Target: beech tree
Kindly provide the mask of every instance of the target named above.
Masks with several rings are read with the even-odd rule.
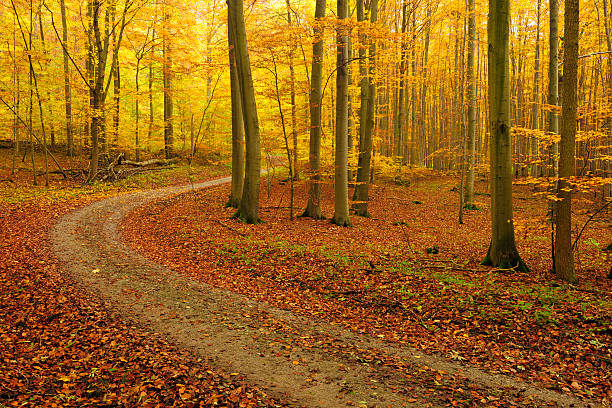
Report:
[[[302,216],[318,219],[323,218],[320,205],[321,195],[321,129],[322,125],[321,120],[322,88],[323,56],[323,28],[320,21],[325,17],[326,0],[316,0],[315,18],[316,22],[313,30],[315,39],[312,48],[312,68],[310,90],[310,123],[309,156],[310,176],[308,202],[305,210]]]
[[[240,90],[241,104],[246,144],[245,173],[242,196],[236,216],[248,223],[252,224],[260,221],[258,216],[259,202],[261,156],[259,126],[253,81],[248,50],[242,0],[229,0],[228,5],[231,19],[227,21],[232,31],[232,37],[235,41],[234,45],[236,65]]]
[[[230,75],[231,111],[232,141],[232,175],[231,190],[227,205],[237,209],[241,201],[243,186],[244,188],[244,130],[242,114],[242,105],[239,80],[237,71],[236,60],[236,50],[232,27],[228,23],[229,70]],[[228,22],[232,21],[232,17],[231,12],[232,8],[228,6]]]
[[[359,136],[359,153],[357,174],[353,200],[356,202],[352,205],[357,216],[369,216],[368,209],[371,161],[373,137],[376,90],[374,79],[375,68],[376,46],[375,40],[370,39],[370,46],[366,56],[365,44],[367,40],[366,34],[360,34],[361,47],[359,51],[359,62],[361,79],[360,86],[361,104],[359,114],[360,119]],[[378,0],[369,1],[370,23],[376,25],[378,13]],[[366,18],[363,1],[359,0],[357,4],[358,21],[365,21]]]
[[[467,7],[468,42],[467,53],[467,86],[466,90],[467,108],[467,167],[466,176],[467,174],[464,203],[469,208],[474,207],[474,175],[476,139],[476,82],[475,63],[476,41],[475,6],[475,0],[467,0]]]
[[[512,197],[512,159],[510,93],[509,51],[510,16],[510,0],[489,0],[488,37],[488,80],[489,102],[490,158],[491,224],[491,241],[488,252],[483,264],[505,269],[510,268],[522,271],[529,270],[520,258],[515,242]]]
[[[572,206],[572,190],[571,179],[574,175],[576,122],[577,114],[577,84],[579,41],[579,0],[565,0],[564,29],[564,56],[562,90],[562,114],[559,171],[559,179],[557,191],[557,195],[560,200],[556,203],[555,220],[556,224],[555,247],[555,272],[561,279],[573,283],[577,280],[575,275],[571,234]]]
[[[336,38],[337,59],[336,68],[336,118],[335,157],[334,190],[335,194],[334,203],[334,215],[331,221],[336,225],[345,226],[351,226],[349,214],[348,189],[348,63],[347,34],[348,4],[348,0],[337,0],[337,14],[339,19]]]
[[[174,154],[173,150],[174,140],[174,125],[173,121],[174,109],[173,92],[172,51],[172,46],[169,33],[169,22],[171,15],[166,0],[164,0],[163,20],[164,24],[162,36],[162,41],[163,65],[162,69],[163,81],[164,109],[164,143],[166,160],[172,158]]]

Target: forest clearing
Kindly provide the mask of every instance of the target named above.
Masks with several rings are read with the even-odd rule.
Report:
[[[464,1],[398,0],[227,0],[0,0],[0,261],[0,407],[609,407],[612,400],[612,38],[611,0]]]

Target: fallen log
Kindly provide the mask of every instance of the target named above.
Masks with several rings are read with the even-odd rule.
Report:
[[[125,160],[121,161],[121,164],[139,167],[146,167],[156,165],[160,166],[164,166],[171,165],[176,163],[181,159],[177,158],[167,159],[152,159],[140,162],[137,162],[129,160]]]

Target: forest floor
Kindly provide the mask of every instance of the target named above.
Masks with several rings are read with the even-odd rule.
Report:
[[[515,206],[519,252],[532,271],[529,275],[495,270],[478,265],[487,250],[489,235],[489,199],[486,194],[478,195],[478,210],[466,212],[464,226],[457,223],[456,179],[436,176],[404,188],[386,184],[374,187],[370,206],[371,218],[352,218],[353,228],[339,228],[328,222],[301,218],[290,221],[288,215],[289,186],[274,179],[262,179],[262,224],[251,227],[231,219],[233,210],[223,208],[229,190],[226,185],[189,193],[136,209],[122,225],[123,237],[143,255],[194,280],[237,293],[305,318],[332,323],[358,336],[385,340],[383,344],[365,346],[331,336],[308,334],[295,325],[274,321],[280,340],[274,340],[265,356],[274,355],[279,343],[288,350],[319,349],[335,358],[352,360],[374,371],[385,366],[386,378],[402,379],[404,403],[470,406],[544,405],[544,401],[532,402],[523,391],[501,390],[449,367],[445,370],[429,360],[419,364],[397,351],[408,346],[422,358],[431,354],[468,367],[478,367],[493,377],[493,373],[516,379],[515,388],[531,384],[568,396],[607,403],[611,396],[611,283],[605,278],[610,263],[602,249],[612,240],[609,212],[598,216],[589,224],[575,252],[580,286],[567,286],[550,276],[550,232],[546,222],[546,203],[526,186],[516,188]],[[576,204],[576,224],[582,226],[597,205],[585,199]],[[331,185],[325,185],[322,206],[329,217],[333,208]],[[302,206],[306,199],[306,184],[298,183],[295,200]],[[269,316],[243,312],[264,327],[270,325]],[[306,371],[307,381],[322,381]],[[428,254],[435,246],[439,254]],[[485,182],[477,186],[484,193]],[[293,331],[304,335],[291,337]]]
[[[488,242],[487,196],[479,196],[481,210],[468,212],[465,226],[457,226],[454,180],[442,177],[405,188],[388,185],[375,186],[370,219],[353,218],[354,228],[337,228],[326,221],[288,220],[288,185],[262,180],[262,224],[249,227],[231,219],[232,211],[224,208],[229,186],[211,187],[198,191],[175,187],[153,192],[151,187],[209,179],[220,169],[191,174],[179,169],[132,180],[113,187],[102,185],[85,188],[56,183],[50,190],[29,187],[22,179],[0,185],[3,204],[0,281],[0,404],[35,406],[288,406],[570,406],[607,405],[610,399],[610,283],[604,278],[609,267],[600,249],[611,239],[609,215],[590,224],[578,248],[579,287],[569,287],[553,281],[547,274],[547,237],[544,206],[524,188],[517,188],[518,248],[533,272],[529,276],[496,271],[477,266]],[[296,203],[305,202],[305,184],[299,183]],[[151,261],[124,246],[117,231],[120,226],[124,241]],[[331,199],[322,202],[326,213],[331,211]],[[425,254],[436,245],[440,254]],[[323,197],[331,197],[328,185]]]
[[[50,188],[32,186],[32,172],[22,170],[12,176],[10,156],[0,154],[0,243],[0,406],[49,407],[104,407],[127,406],[134,407],[218,405],[232,407],[255,406],[279,406],[270,397],[236,377],[213,369],[209,364],[176,347],[163,336],[120,317],[110,303],[77,285],[64,271],[64,266],[52,252],[49,231],[62,216],[104,198],[169,185],[209,179],[228,172],[227,168],[215,167],[180,168],[145,174],[114,184],[98,184],[88,186],[53,175]],[[69,168],[69,161],[58,155],[64,168]],[[36,155],[37,163],[41,163],[43,157]]]

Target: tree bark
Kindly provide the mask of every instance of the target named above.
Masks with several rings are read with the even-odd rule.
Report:
[[[320,24],[325,15],[326,0],[316,0],[314,39],[313,47],[312,68],[310,91],[310,124],[309,147],[309,160],[310,172],[309,195],[306,208],[302,216],[317,219],[323,219],[320,203],[321,195],[321,131],[322,79],[323,57],[323,29]]]
[[[336,39],[337,58],[336,69],[336,104],[335,167],[334,190],[335,194],[334,201],[334,215],[331,222],[337,225],[344,226],[350,226],[348,195],[348,84],[347,26],[343,26],[347,23],[348,15],[348,0],[337,0],[337,9],[338,23]]]
[[[74,156],[74,145],[72,123],[72,112],[71,89],[69,58],[67,49],[63,49],[64,77],[65,116],[66,126],[67,154],[70,158]],[[66,14],[65,0],[60,0],[61,17],[62,25],[62,40],[64,44],[64,47],[67,47],[68,41],[67,21]]]
[[[163,64],[163,82],[164,104],[164,137],[165,155],[167,159],[172,158],[174,154],[173,148],[174,142],[173,114],[172,77],[172,61],[170,40],[167,32],[168,30],[168,22],[171,17],[170,13],[168,11],[166,2],[164,0],[164,22],[166,25],[163,36],[162,42]]]
[[[535,62],[534,65],[534,97],[532,111],[532,129],[540,129],[540,123],[539,119],[540,111],[540,96],[539,94],[540,90],[539,86],[540,76],[540,32],[541,10],[541,0],[537,0],[537,13],[536,36]],[[539,153],[538,140],[535,136],[531,136],[531,177],[539,177],[539,166],[537,162],[539,158]]]
[[[576,122],[577,116],[577,82],[579,43],[579,0],[565,0],[564,27],[564,59],[562,88],[562,114],[559,171],[559,180],[557,194],[561,200],[557,202],[555,215],[556,221],[555,252],[555,271],[558,277],[573,284],[577,281],[575,274],[571,235],[571,220],[572,188],[570,178],[574,176]]]
[[[360,113],[360,136],[358,165],[353,208],[358,216],[369,217],[368,208],[371,162],[372,148],[374,125],[374,105],[376,88],[374,81],[376,46],[376,41],[370,38],[370,43],[368,59],[366,61],[366,51],[364,47],[366,40],[366,36],[360,33],[361,41],[359,54],[360,62],[360,73],[361,77],[360,88],[361,100]],[[369,5],[370,9],[370,24],[375,25],[377,21],[377,0],[371,0]],[[361,21],[365,20],[365,14],[363,8],[363,0],[358,0],[357,6],[358,20]]]
[[[558,78],[559,52],[558,18],[559,8],[558,0],[550,0],[549,8],[550,12],[549,61],[549,82],[548,103],[552,108],[549,115],[548,131],[552,134],[559,134],[558,123],[558,114],[557,110],[559,95],[558,86],[559,82]],[[554,177],[558,177],[558,144],[555,142],[551,148],[551,158],[549,174]]]
[[[475,68],[476,35],[475,12],[475,0],[468,0],[468,16],[467,18],[468,22],[467,67],[467,87],[466,91],[467,105],[467,165],[464,204],[469,208],[474,207],[474,178],[476,134],[476,91]]]
[[[258,215],[260,182],[260,157],[261,159],[259,124],[248,50],[242,0],[229,0],[228,5],[231,9],[231,27],[235,41],[236,64],[239,80],[246,145],[245,174],[243,190],[239,207],[236,215],[245,222],[251,224],[260,222]]]
[[[235,51],[236,51],[232,28],[228,24],[229,67],[230,73],[230,82],[232,118],[232,179],[230,196],[228,200],[227,206],[237,209],[240,205],[244,183],[244,129],[241,104],[240,86],[237,72]],[[231,8],[228,7],[228,21],[232,21]]]
[[[488,73],[490,124],[490,165],[492,237],[488,253],[483,263],[504,269],[511,268],[522,271],[527,271],[527,267],[520,258],[515,242],[513,217],[512,194],[512,158],[510,92],[509,51],[510,15],[510,0],[489,0],[488,41]]]
[[[428,72],[428,63],[430,42],[431,20],[431,4],[427,4],[425,27],[425,36],[423,56],[422,67],[422,79],[423,81],[421,93],[421,107],[420,118],[419,141],[419,156],[418,165],[426,167],[427,145],[426,119],[427,115],[427,107],[428,79],[427,80]]]

